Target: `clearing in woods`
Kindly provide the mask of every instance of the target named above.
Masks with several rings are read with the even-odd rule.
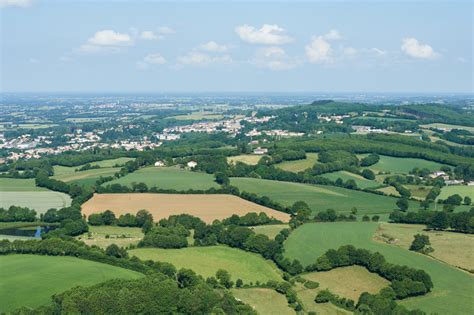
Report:
[[[378,223],[358,222],[337,222],[335,223],[308,223],[304,224],[292,232],[284,244],[286,257],[299,260],[305,266],[314,262],[329,249],[336,249],[344,245],[353,245],[357,248],[364,248],[374,252],[378,251],[385,256],[387,262],[425,270],[431,276],[434,286],[433,291],[427,295],[405,299],[398,302],[410,309],[418,308],[428,313],[451,314],[470,314],[474,306],[473,295],[474,297],[473,275],[427,256],[404,249],[396,246],[374,241],[373,237],[379,225]]]
[[[232,289],[231,292],[236,298],[249,305],[261,315],[269,315],[278,314],[285,315],[296,314],[294,310],[288,306],[288,303],[284,295],[276,292],[275,290],[266,288],[245,288],[243,289]]]
[[[77,236],[77,238],[85,243],[90,246],[94,245],[105,249],[108,245],[115,244],[121,247],[127,247],[132,244],[135,245],[143,238],[143,233],[141,228],[135,227],[106,226],[95,226],[89,225],[89,231],[81,235]]]
[[[151,260],[168,262],[174,265],[177,269],[184,268],[189,268],[206,278],[211,276],[215,276],[217,270],[222,269],[226,270],[230,273],[231,277],[234,282],[240,278],[245,284],[254,283],[259,280],[262,283],[270,280],[281,281],[281,272],[272,261],[266,260],[261,256],[257,254],[230,247],[220,245],[219,246],[191,247],[176,249],[146,248],[141,248],[128,251],[130,256],[136,256],[143,260]]]
[[[154,220],[158,221],[171,215],[184,214],[189,214],[200,218],[207,223],[211,223],[216,219],[221,220],[236,214],[240,216],[244,215],[250,212],[265,212],[269,217],[273,217],[284,222],[288,222],[290,217],[287,213],[274,210],[251,202],[232,195],[216,194],[167,194],[145,193],[122,193],[120,194],[97,194],[92,198],[82,205],[82,213],[88,216],[93,213],[102,212],[106,210],[110,210],[114,212],[116,216],[123,214],[130,213],[134,214],[140,210],[145,209],[152,213]]]
[[[236,164],[237,162],[241,162],[250,165],[256,165],[258,162],[262,157],[262,155],[257,155],[245,154],[241,154],[243,155],[233,156],[227,157],[227,162],[230,163]]]
[[[285,161],[274,165],[277,167],[286,171],[296,172],[300,172],[305,170],[314,166],[314,164],[318,163],[318,153],[306,153],[306,157],[305,159],[290,161]]]
[[[303,278],[320,283],[319,290],[327,289],[336,294],[342,297],[349,298],[357,302],[360,295],[364,292],[375,294],[379,292],[382,288],[386,287],[390,284],[390,282],[374,273],[369,272],[366,268],[359,266],[351,266],[347,267],[336,268],[332,270],[324,272],[313,272],[303,275]]]

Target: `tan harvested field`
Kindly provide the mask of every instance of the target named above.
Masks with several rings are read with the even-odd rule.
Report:
[[[251,212],[264,212],[269,216],[280,220],[284,222],[288,222],[290,218],[288,214],[278,211],[253,203],[232,195],[214,194],[174,194],[134,193],[125,193],[121,194],[96,194],[82,206],[82,212],[87,216],[93,213],[109,210],[113,211],[117,216],[128,213],[135,213],[144,208],[152,213],[155,221],[174,215],[186,213],[200,218],[207,223],[211,223],[216,219],[221,220],[229,217],[234,214],[241,216]]]
[[[340,296],[352,299],[356,301],[363,292],[367,292],[373,294],[378,293],[382,288],[386,287],[390,284],[390,282],[374,273],[372,273],[363,267],[359,266],[350,266],[348,267],[342,267],[324,272],[314,272],[303,275],[304,278],[310,280],[315,281],[320,283],[319,290],[328,289],[332,292]]]

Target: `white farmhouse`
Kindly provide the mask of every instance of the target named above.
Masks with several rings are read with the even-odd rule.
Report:
[[[196,167],[198,163],[194,161],[191,161],[187,163],[187,166],[192,169],[193,168],[195,168]]]
[[[165,163],[162,161],[156,161],[154,164],[155,167],[161,167],[165,166]]]

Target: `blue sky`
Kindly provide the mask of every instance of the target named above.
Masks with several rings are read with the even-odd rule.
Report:
[[[301,2],[287,1],[220,1],[90,1],[0,0],[1,28],[1,90],[11,92],[168,92],[232,91],[267,92],[429,92],[473,92],[473,5],[471,1],[421,1],[414,3],[407,1],[312,1]]]

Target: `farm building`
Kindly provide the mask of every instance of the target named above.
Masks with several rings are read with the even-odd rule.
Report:
[[[192,169],[193,168],[197,166],[197,162],[193,161],[191,161],[187,163],[187,166]]]
[[[268,151],[268,149],[259,147],[255,149],[254,149],[253,153],[257,155],[262,155],[267,153]]]
[[[165,166],[165,163],[162,161],[156,161],[154,164],[155,167],[161,167]]]

